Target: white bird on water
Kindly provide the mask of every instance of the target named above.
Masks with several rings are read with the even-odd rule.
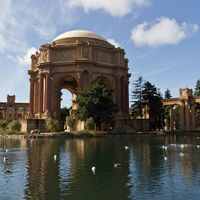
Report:
[[[8,149],[6,147],[6,152],[8,152]]]
[[[165,162],[167,159],[167,157],[164,157]]]
[[[125,146],[125,150],[128,150],[129,148],[129,146]]]
[[[180,153],[180,156],[183,157],[185,155],[182,153]]]
[[[54,159],[56,162],[57,158],[57,155],[54,155]]]
[[[95,174],[96,168],[94,165],[91,169],[92,169],[93,174]]]
[[[116,168],[120,166],[120,163],[115,163],[114,166]]]
[[[6,157],[5,157],[4,158],[4,163],[10,159]]]

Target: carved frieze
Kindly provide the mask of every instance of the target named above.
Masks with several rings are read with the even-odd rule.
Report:
[[[95,49],[93,52],[93,56],[94,60],[98,62],[111,63],[112,59],[111,60],[112,56],[111,53],[103,50],[101,49]]]
[[[53,51],[52,59],[54,62],[59,61],[67,61],[76,59],[77,54],[76,53],[76,49],[58,49],[60,50]]]

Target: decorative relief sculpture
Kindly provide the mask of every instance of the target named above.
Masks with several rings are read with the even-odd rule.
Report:
[[[70,59],[71,59],[71,60],[76,58],[76,49],[61,49],[63,50],[55,51],[54,50],[53,60],[56,61],[66,61]]]

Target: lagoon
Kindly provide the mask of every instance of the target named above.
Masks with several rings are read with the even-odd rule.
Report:
[[[0,200],[40,199],[57,200],[63,199],[78,200],[108,200],[115,199],[119,200],[134,199],[180,199],[199,199],[200,193],[200,147],[200,139],[196,136],[112,136],[103,138],[88,138],[84,139],[80,138],[65,138],[49,139],[45,138],[33,139],[12,139],[0,138]],[[91,169],[94,165],[96,168],[95,175]],[[114,168],[114,163],[120,163],[120,166]],[[4,173],[5,168],[11,171],[9,173]],[[125,146],[130,147],[125,150]],[[8,160],[3,160],[5,156]]]

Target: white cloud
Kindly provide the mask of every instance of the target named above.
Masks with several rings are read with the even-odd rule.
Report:
[[[182,40],[197,32],[198,30],[198,25],[194,24],[188,24],[184,22],[182,24],[178,24],[175,19],[165,18],[167,17],[162,17],[157,19],[155,23],[152,24],[145,22],[136,26],[132,31],[131,34],[131,38],[136,46],[143,46],[156,47],[164,45],[173,45],[177,44]]]
[[[115,17],[122,17],[131,12],[133,8],[137,7],[141,7],[149,5],[150,1],[148,0],[68,0],[67,3],[68,7],[71,8],[79,7],[83,7],[84,11],[87,12],[88,12],[92,10],[103,10],[111,15]]]
[[[107,41],[116,47],[116,48],[120,46],[114,39],[110,38],[108,39],[107,40]]]
[[[18,56],[17,59],[18,64],[21,65],[30,65],[31,63],[31,56],[33,53],[34,55],[37,50],[35,47],[30,47],[32,48],[28,48],[26,54],[22,56]]]

